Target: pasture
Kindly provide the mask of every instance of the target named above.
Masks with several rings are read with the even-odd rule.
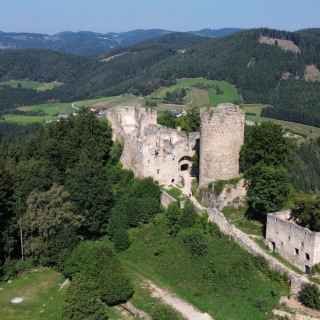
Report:
[[[71,103],[50,103],[48,104],[44,104],[28,106],[20,107],[16,109],[27,112],[30,111],[37,111],[42,110],[48,114],[44,116],[35,116],[15,114],[4,114],[5,121],[9,121],[14,122],[21,123],[44,122],[49,121],[56,120],[58,114],[70,114],[76,111],[71,107]]]
[[[27,80],[11,80],[9,81],[8,81],[0,83],[0,84],[4,84],[15,88],[17,88],[20,84],[22,88],[33,89],[35,89],[39,91],[50,90],[57,86],[63,85],[59,82],[43,83],[35,81]]]
[[[244,108],[246,112],[254,113],[257,115],[246,115],[246,120],[251,122],[260,123],[264,121],[271,121],[278,124],[282,125],[283,128],[288,130],[294,134],[297,134],[302,136],[306,136],[310,138],[316,138],[320,136],[320,128],[315,127],[307,125],[291,122],[287,121],[268,118],[262,117],[260,116],[261,112],[261,110],[267,105],[244,105]]]
[[[177,80],[177,84],[173,85],[169,87],[160,88],[152,97],[161,99],[165,96],[166,92],[172,92],[178,88],[188,88],[190,89],[185,100],[186,100],[186,105],[199,106],[205,105],[209,102],[212,106],[216,106],[220,103],[228,102],[232,102],[236,100],[242,100],[237,91],[235,87],[228,83],[224,81],[219,81],[209,80],[201,78],[188,78],[186,79],[181,79]],[[211,87],[207,89],[199,89],[192,86],[200,83]],[[221,94],[216,94],[216,89],[213,87],[217,85],[224,92]]]

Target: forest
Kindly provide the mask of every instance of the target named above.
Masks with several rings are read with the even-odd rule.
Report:
[[[199,276],[196,281],[187,281],[186,290],[194,292],[194,299],[208,301],[214,296],[226,303],[230,302],[228,292],[236,299],[244,302],[243,293],[251,297],[253,302],[245,298],[246,308],[253,314],[247,319],[258,319],[277,302],[279,292],[286,292],[288,286],[286,277],[275,271],[270,270],[264,262],[251,256],[221,233],[217,226],[207,222],[207,216],[199,217],[191,201],[187,201],[183,210],[175,202],[165,211],[160,205],[160,186],[150,178],[136,179],[131,171],[122,170],[118,161],[122,150],[122,145],[111,141],[111,128],[105,119],[97,119],[92,112],[82,108],[78,115],[40,128],[36,133],[30,126],[30,138],[26,139],[24,131],[19,131],[25,139],[17,138],[10,144],[3,142],[0,151],[0,277],[4,280],[11,279],[24,270],[41,266],[53,268],[72,280],[66,292],[61,319],[87,319],[89,315],[96,320],[108,317],[104,305],[113,306],[130,299],[134,293],[133,283],[128,277],[119,258],[121,254],[132,254],[131,259],[140,259],[147,264],[156,259],[160,263],[155,266],[161,274],[165,275],[169,264],[172,275],[178,272],[182,276],[181,271],[193,277]],[[263,294],[265,307],[257,308],[254,285],[258,278],[265,284]],[[185,130],[198,126],[199,109],[195,108],[186,116]],[[181,247],[180,258],[182,262],[189,261],[187,265],[195,267],[193,276],[190,267],[183,269],[175,263],[177,256],[172,247]],[[227,308],[221,313],[223,319],[228,317],[228,309],[234,315],[238,309]],[[106,235],[112,241],[114,252],[102,241]],[[281,129],[274,133],[285,146],[288,140],[281,140]],[[197,295],[200,283],[204,289],[203,298]],[[227,267],[223,259],[230,259],[231,254],[233,259]],[[211,263],[219,252],[220,262]],[[210,310],[219,314],[219,308],[212,306]],[[207,278],[201,277],[205,269],[209,271]],[[277,150],[269,156],[272,162]],[[221,281],[220,273],[227,280]],[[271,126],[270,132],[274,132],[275,127]],[[223,256],[222,249],[229,253]]]
[[[266,29],[252,29],[235,33],[221,38],[213,39],[182,33],[176,33],[153,39],[146,40],[126,47],[112,49],[99,57],[88,58],[64,54],[48,50],[36,50],[0,51],[0,81],[26,79],[48,82],[56,80],[65,84],[45,92],[37,92],[31,89],[11,88],[1,85],[0,92],[0,111],[34,103],[43,103],[51,101],[67,102],[97,97],[117,95],[129,92],[139,95],[149,95],[161,86],[169,85],[178,78],[204,77],[208,79],[223,80],[235,85],[246,103],[265,103],[273,106],[264,110],[264,116],[294,121],[319,126],[319,121],[316,110],[318,109],[318,83],[302,80],[307,64],[320,68],[320,38],[316,29],[288,32]],[[258,42],[261,35],[292,41],[301,51],[297,53],[283,50],[278,45],[269,45]],[[283,79],[283,74],[288,74],[290,79]]]

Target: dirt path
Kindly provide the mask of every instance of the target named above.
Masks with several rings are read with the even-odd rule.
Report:
[[[165,303],[169,304],[173,308],[180,312],[186,319],[191,320],[214,320],[209,314],[200,312],[196,309],[192,305],[181,299],[175,295],[165,290],[160,288],[150,281],[146,279],[146,282],[149,286],[152,291],[152,296],[154,297],[161,298]]]

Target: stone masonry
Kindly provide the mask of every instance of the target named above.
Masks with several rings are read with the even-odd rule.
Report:
[[[137,177],[142,178],[150,176],[165,186],[172,184],[183,185],[183,180],[186,172],[192,175],[192,156],[200,149],[200,186],[206,186],[211,182],[223,179],[229,179],[239,175],[239,152],[243,143],[244,129],[244,111],[230,103],[226,103],[210,109],[202,108],[201,115],[201,135],[197,132],[187,135],[179,129],[171,129],[157,124],[157,113],[150,109],[144,109],[136,106],[126,107],[118,107],[108,110],[107,117],[111,123],[113,139],[125,142],[121,162],[124,169],[132,170]]]
[[[309,274],[313,265],[320,262],[320,232],[313,232],[306,228],[300,226],[295,223],[290,210],[273,213],[268,214],[267,219],[266,241],[271,250],[280,254],[283,258],[287,260],[304,272]]]
[[[239,153],[244,141],[244,132],[245,112],[238,107],[230,103],[219,104],[216,108],[201,108],[201,126],[200,149],[200,164],[199,187],[206,187],[212,182],[219,180],[227,180],[239,176]]]

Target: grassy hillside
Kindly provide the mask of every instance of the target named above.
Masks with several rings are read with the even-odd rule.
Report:
[[[271,280],[255,266],[255,259],[249,254],[215,228],[208,234],[203,234],[207,248],[207,254],[193,257],[183,239],[186,235],[197,231],[189,229],[183,229],[176,238],[170,238],[168,234],[167,221],[159,216],[156,222],[130,231],[130,237],[133,245],[125,252],[118,255],[122,261],[129,269],[134,270],[161,285],[168,286],[173,291],[193,304],[202,311],[207,311],[217,319],[265,319],[265,312],[269,313],[278,302],[281,293],[287,293],[287,289],[282,289],[279,284]]]
[[[152,95],[152,98],[156,98],[161,99],[165,96],[166,92],[172,92],[178,88],[188,88],[189,90],[185,102],[186,105],[199,106],[203,106],[209,102],[211,105],[215,106],[221,103],[228,102],[232,102],[236,100],[241,101],[241,98],[237,92],[236,88],[228,83],[224,81],[216,81],[200,78],[188,79],[181,79],[177,80],[177,84],[173,85],[168,88],[164,87],[156,91],[156,93]],[[198,84],[204,84],[210,87],[207,89],[200,89],[193,86]],[[217,94],[215,90],[214,86],[218,86],[223,92],[221,95]]]
[[[63,84],[56,82],[46,83],[36,82],[38,81],[24,80],[18,81],[14,80],[10,80],[2,83],[0,83],[1,84],[7,85],[18,89],[19,85],[23,88],[32,89],[36,89],[37,91],[41,91],[50,90],[54,88],[55,87],[62,85]]]
[[[250,122],[259,123],[263,121],[271,121],[282,125],[285,130],[297,135],[300,135],[300,137],[310,137],[316,138],[320,136],[320,128],[308,125],[304,125],[304,124],[287,121],[274,119],[270,118],[262,117],[261,114],[262,109],[267,107],[267,105],[245,105],[244,108],[247,113],[246,120]]]
[[[180,33],[144,41],[126,48],[114,49],[105,55],[95,59],[77,57],[47,50],[0,51],[0,62],[4,67],[0,73],[0,81],[6,81],[12,79],[27,79],[44,82],[58,81],[66,84],[51,90],[35,93],[15,88],[11,90],[4,88],[0,91],[0,111],[11,107],[51,101],[73,101],[120,95],[126,93],[139,93],[144,96],[148,95],[177,78],[194,78],[201,77],[212,80],[226,81],[236,86],[240,94],[246,103],[273,103],[275,109],[286,107],[291,109],[280,112],[273,110],[269,111],[269,115],[281,119],[319,126],[315,120],[319,106],[312,102],[318,100],[317,90],[309,90],[309,86],[300,85],[299,97],[303,97],[303,103],[306,107],[297,113],[295,109],[300,108],[298,99],[293,98],[288,107],[282,97],[293,95],[283,95],[294,85],[290,78],[299,78],[301,83],[305,83],[303,79],[306,71],[311,66],[318,67],[320,63],[320,38],[316,35],[318,30],[306,30],[302,32],[287,32],[265,29],[253,29],[240,32],[220,38],[212,39]],[[205,95],[198,90],[191,90],[190,98],[197,103],[205,101]],[[283,49],[275,43],[291,43],[299,53]],[[224,99],[215,101],[209,94],[209,100],[216,105]],[[261,36],[272,40],[267,43],[261,43]],[[102,62],[97,59],[114,57]],[[290,119],[283,118],[290,115]]]

